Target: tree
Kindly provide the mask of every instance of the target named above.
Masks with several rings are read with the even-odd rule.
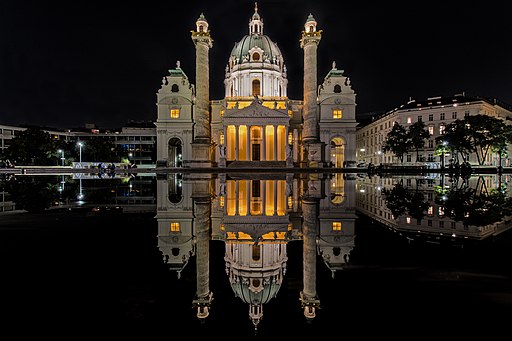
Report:
[[[420,162],[419,149],[424,147],[425,141],[427,139],[431,136],[427,129],[423,121],[419,121],[412,124],[408,127],[408,133],[407,133],[409,141],[409,145],[415,149],[416,153],[416,162]]]
[[[83,152],[87,157],[86,161],[97,162],[119,162],[119,156],[117,156],[114,144],[110,141],[108,141],[97,139],[91,139],[84,142]],[[84,160],[84,157],[81,159]]]
[[[443,135],[436,137],[436,145],[443,144],[447,147],[445,151],[450,151],[453,155],[454,158],[457,162],[459,159],[459,153],[463,161],[467,161],[467,155],[472,152],[474,152],[474,146],[470,139],[470,132],[468,131],[470,128],[465,120],[457,119],[449,124],[445,127]]]
[[[5,153],[7,159],[13,161],[18,165],[55,165],[57,161],[56,150],[55,145],[49,133],[43,131],[38,128],[28,128],[25,130],[20,132],[11,140],[11,144]]]
[[[403,156],[407,151],[410,143],[408,139],[407,131],[401,124],[395,123],[392,128],[392,129],[387,135],[382,148],[383,152],[391,151],[395,156],[399,158],[400,162],[403,163]]]

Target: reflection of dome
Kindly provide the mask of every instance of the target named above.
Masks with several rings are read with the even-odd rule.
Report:
[[[263,305],[269,302],[279,292],[286,269],[286,244],[282,243],[227,243],[225,257],[227,270],[231,287],[236,296],[249,305],[249,316],[256,329],[263,316]]]

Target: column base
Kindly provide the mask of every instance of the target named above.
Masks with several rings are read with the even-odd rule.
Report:
[[[307,153],[308,163],[308,167],[315,168],[323,168],[327,165],[324,159],[324,143],[320,142],[316,141],[318,142],[310,142],[305,144],[305,146]]]
[[[213,167],[213,164],[211,156],[212,155],[213,145],[208,141],[195,141],[191,143],[192,149],[192,159],[185,162],[184,161],[185,167],[192,168],[209,168]]]

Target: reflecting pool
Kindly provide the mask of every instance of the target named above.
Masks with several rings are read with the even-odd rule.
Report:
[[[0,253],[3,323],[20,337],[34,334],[47,336],[97,334],[127,337],[139,334],[149,339],[174,335],[272,338],[287,336],[377,335],[396,336],[411,331],[417,336],[427,333],[451,333],[470,336],[476,330],[492,334],[507,326],[497,322],[512,313],[511,230],[512,203],[510,175],[476,174],[463,178],[437,174],[380,176],[363,174],[278,173],[224,174],[115,174],[106,177],[95,174],[73,174],[40,176],[0,174],[1,209],[0,218]]]

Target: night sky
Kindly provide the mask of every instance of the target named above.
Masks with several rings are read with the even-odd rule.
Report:
[[[60,128],[80,127],[87,123],[95,123],[101,128],[117,128],[130,120],[156,121],[156,94],[163,78],[178,60],[191,81],[195,83],[195,49],[189,34],[202,11],[210,25],[213,47],[210,51],[210,99],[222,99],[224,94],[224,70],[232,48],[248,31],[248,23],[254,11],[254,0],[161,2],[147,1],[34,1],[2,0],[0,7],[0,124],[17,125],[26,124]],[[351,79],[353,88],[357,94],[357,114],[387,111],[404,104],[410,97],[417,99],[436,96],[447,96],[464,92],[468,95],[495,97],[512,105],[512,56],[510,12],[512,6],[509,1],[491,0],[467,3],[464,7],[444,1],[416,1],[405,7],[402,2],[262,0],[258,2],[259,12],[265,24],[264,31],[280,48],[287,66],[289,79],[288,96],[292,99],[303,99],[303,52],[299,45],[303,25],[309,13],[314,15],[323,34],[318,50],[318,80],[320,84],[334,61]]]

